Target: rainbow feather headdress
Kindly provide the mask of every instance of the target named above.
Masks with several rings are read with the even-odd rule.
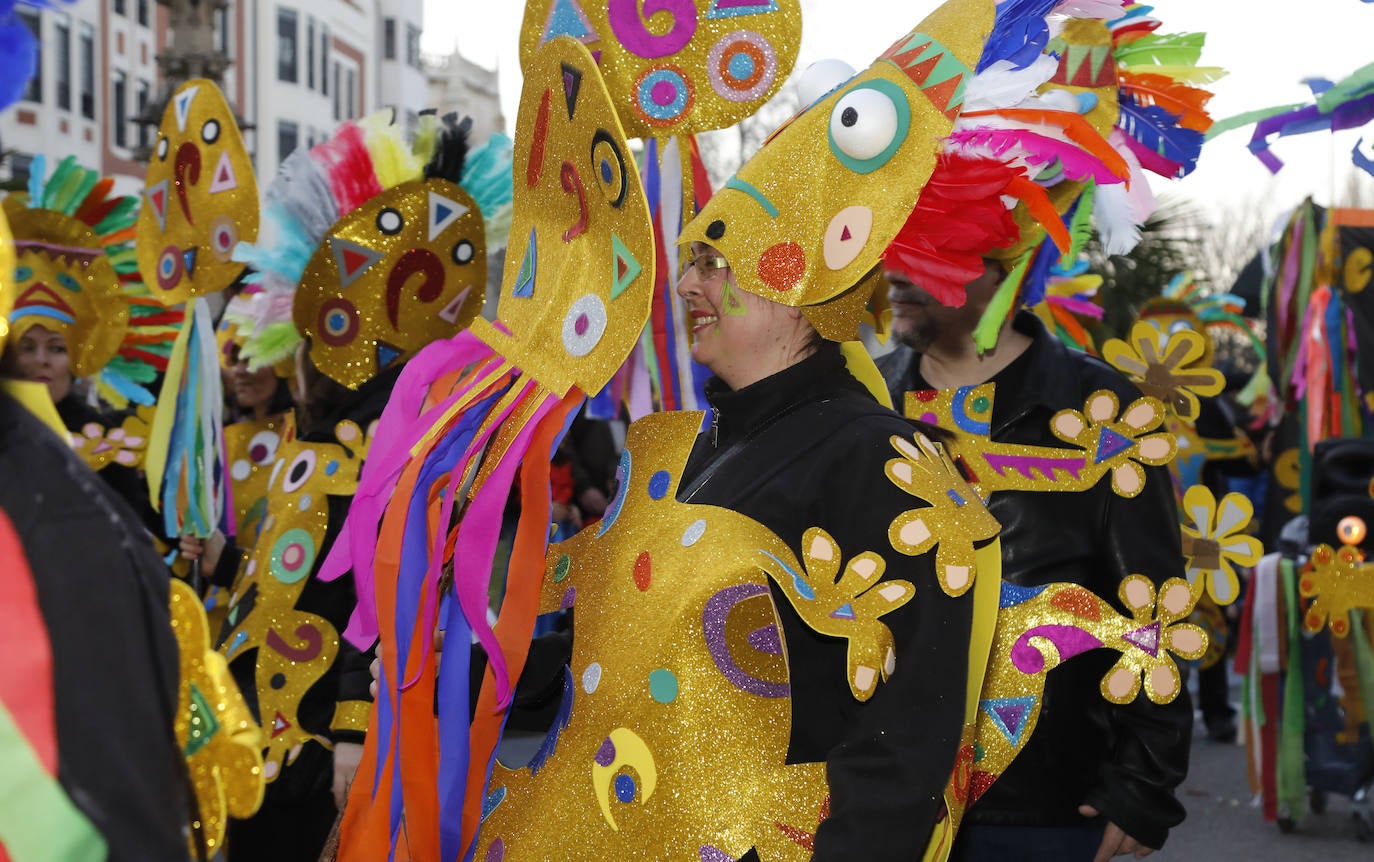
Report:
[[[134,226],[140,201],[135,196],[111,196],[114,180],[79,165],[74,157],[66,157],[48,177],[46,157],[38,155],[32,164],[28,189],[5,198],[4,209],[14,233],[18,261],[9,285],[15,305],[8,316],[12,338],[37,325],[65,334],[74,376],[94,376],[101,398],[122,409],[132,402],[149,406],[156,400],[149,388],[166,368],[183,313],[158,305],[141,280],[135,253]]]
[[[235,258],[252,266],[245,290],[230,303],[223,319],[246,333],[241,353],[255,368],[282,362],[308,337],[313,362],[329,376],[354,389],[388,366],[405,360],[423,345],[461,330],[480,310],[485,291],[487,247],[502,243],[509,224],[511,143],[496,135],[477,151],[468,153],[468,122],[426,113],[414,138],[408,142],[388,110],[341,125],[327,142],[292,152],[267,190],[260,239],[235,248]]]
[[[1204,107],[1212,94],[1198,86],[1220,77],[1220,70],[1198,67],[1204,34],[1161,35],[1149,7],[1102,0],[1022,0],[1001,4],[974,77],[967,82],[963,107],[916,207],[887,252],[886,266],[904,272],[943,304],[963,304],[963,285],[983,272],[982,258],[1002,259],[1010,271],[975,335],[980,347],[991,348],[1004,319],[1019,305],[1035,306],[1044,299],[1052,268],[1076,261],[1094,226],[1108,254],[1126,254],[1139,240],[1139,228],[1156,208],[1146,172],[1171,179],[1193,171],[1211,120]]]

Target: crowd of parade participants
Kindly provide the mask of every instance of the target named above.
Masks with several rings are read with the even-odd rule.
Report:
[[[0,554],[10,668],[0,673],[0,796],[27,816],[0,815],[0,855],[18,860],[749,859],[1102,860],[1157,851],[1181,821],[1196,705],[1212,743],[1235,743],[1240,725],[1257,764],[1293,750],[1293,730],[1230,703],[1229,665],[1267,693],[1275,614],[1282,578],[1248,584],[1260,521],[1282,523],[1266,478],[1282,456],[1292,367],[1275,367],[1240,299],[1178,273],[1120,334],[1099,323],[1112,287],[1080,264],[1090,234],[1114,255],[1130,250],[1153,203],[1148,184],[1191,172],[1208,125],[1199,38],[1167,35],[1146,8],[1113,2],[950,0],[918,24],[892,21],[893,46],[864,70],[829,61],[797,72],[803,108],[712,193],[692,134],[742,121],[788,79],[801,23],[798,3],[683,3],[665,34],[614,2],[568,14],[532,0],[521,35],[524,84],[513,136],[474,140],[462,117],[428,112],[408,131],[387,111],[349,122],[260,178],[215,84],[193,79],[172,92],[141,195],[116,196],[111,181],[59,154],[35,159],[27,186],[6,195],[0,259]],[[1306,579],[1300,591],[1336,635],[1361,595]],[[1357,571],[1364,532],[1347,519],[1311,559]],[[1303,416],[1303,434],[1357,436],[1363,402]],[[1292,342],[1303,318],[1288,290],[1277,321]],[[1295,254],[1309,217],[1296,216],[1275,256]],[[1355,610],[1356,654],[1370,652]]]

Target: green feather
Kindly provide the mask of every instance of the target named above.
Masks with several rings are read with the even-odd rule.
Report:
[[[1021,256],[1016,265],[999,287],[982,316],[974,331],[974,340],[980,352],[985,352],[995,347],[1002,327],[1013,307],[1031,260],[1035,251],[1033,247]]]
[[[1071,243],[1069,250],[1061,259],[1064,263],[1071,263],[1079,258],[1092,233],[1092,217],[1096,183],[1090,177],[1085,183],[1074,212],[1069,228]]]
[[[1184,33],[1162,35],[1150,34],[1116,48],[1115,57],[1118,62],[1127,66],[1157,65],[1176,66],[1195,66],[1199,61],[1205,40],[1205,33]]]

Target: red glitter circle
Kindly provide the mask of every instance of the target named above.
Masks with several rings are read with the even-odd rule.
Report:
[[[634,565],[633,576],[635,584],[640,591],[647,591],[651,583],[651,560],[649,552],[645,551],[639,554]]]
[[[805,252],[797,243],[788,241],[774,245],[764,251],[758,262],[758,275],[769,288],[780,291],[792,290],[801,280],[805,272],[806,264]]]

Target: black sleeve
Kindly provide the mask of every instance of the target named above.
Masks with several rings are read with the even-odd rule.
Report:
[[[236,537],[226,537],[226,543],[222,551],[214,571],[210,575],[209,583],[212,585],[228,589],[232,587],[239,569],[246,554],[246,550],[237,545]]]
[[[1171,704],[1155,705],[1142,691],[1132,703],[1120,706],[1101,700],[1111,737],[1112,757],[1099,766],[1097,781],[1086,801],[1139,842],[1156,850],[1162,846],[1170,829],[1183,821],[1186,812],[1174,792],[1187,774],[1194,713],[1186,687]],[[1165,467],[1148,467],[1145,489],[1135,498],[1122,498],[1107,492],[1100,535],[1104,538],[1112,588],[1099,593],[1118,605],[1115,587],[1130,574],[1145,574],[1157,587],[1170,577],[1180,577],[1183,571],[1179,523],[1170,478]]]

